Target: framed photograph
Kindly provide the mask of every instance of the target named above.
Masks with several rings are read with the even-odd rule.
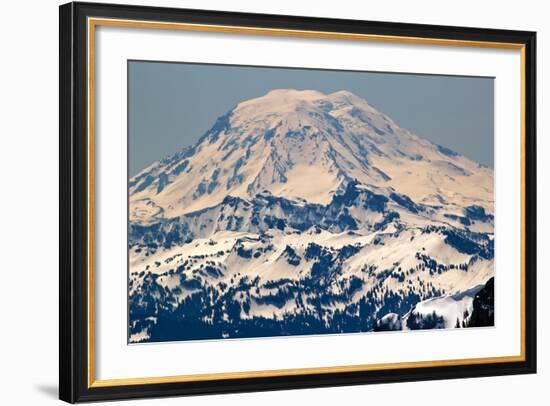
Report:
[[[535,32],[530,32],[69,2],[60,7],[60,399],[70,402],[331,386],[532,373],[536,372],[536,285]]]

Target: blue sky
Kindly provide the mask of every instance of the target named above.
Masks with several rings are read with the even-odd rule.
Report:
[[[328,93],[340,90],[348,90],[367,100],[370,104],[396,121],[400,126],[408,129],[420,136],[457,151],[478,162],[492,167],[494,158],[494,80],[489,78],[320,70],[136,61],[130,61],[128,82],[129,116],[129,175],[132,176],[151,163],[196,142],[204,132],[212,126],[216,118],[228,111],[241,101],[260,96],[275,88],[310,89]]]

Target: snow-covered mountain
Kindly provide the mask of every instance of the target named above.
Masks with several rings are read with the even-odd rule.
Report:
[[[449,149],[421,138],[400,127],[391,119],[378,111],[364,100],[345,90],[327,95],[319,92],[279,89],[270,92],[264,96],[243,102],[219,118],[194,146],[152,164],[130,180],[131,220],[138,222],[153,222],[161,218],[170,218],[218,204],[228,195],[248,199],[263,191],[269,191],[272,195],[322,204],[327,203],[342,184],[354,178],[365,185],[394,188],[418,202],[430,204],[449,204],[461,207],[477,205],[492,213],[493,207],[493,171],[470,160]]]
[[[414,325],[453,327],[449,309],[471,309],[474,294],[493,276],[493,171],[450,150],[410,133],[360,98],[345,90],[328,95],[318,92],[279,89],[258,98],[242,102],[219,119],[194,146],[156,162],[130,180],[129,282],[131,342],[347,332],[395,329],[425,309],[445,309],[435,318],[446,322]]]

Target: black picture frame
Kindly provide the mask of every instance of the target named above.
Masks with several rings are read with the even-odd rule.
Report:
[[[73,2],[60,6],[60,89],[59,121],[60,125],[60,235],[59,314],[60,318],[59,365],[59,398],[68,402],[75,402],[138,398],[273,390],[475,377],[536,373],[536,103],[536,33],[532,32],[333,19],[135,6]],[[482,363],[346,372],[182,382],[151,383],[95,387],[89,383],[88,322],[89,289],[87,276],[88,256],[88,220],[87,213],[89,202],[87,168],[88,164],[87,137],[88,114],[87,99],[87,21],[89,17],[235,26],[391,36],[462,41],[478,41],[522,45],[525,59],[524,72],[524,145],[525,150],[524,173],[524,223],[525,232],[523,265],[525,269],[524,288],[524,359],[512,362]]]

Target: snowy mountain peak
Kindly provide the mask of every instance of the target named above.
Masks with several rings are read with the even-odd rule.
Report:
[[[421,138],[400,127],[390,118],[377,110],[362,98],[348,91],[343,90],[328,94],[313,90],[275,89],[262,96],[239,103],[236,107],[220,117],[194,146],[151,165],[130,180],[131,221],[147,223],[163,218],[170,218],[218,204],[228,195],[251,201],[259,192],[267,191],[274,195],[319,204],[328,204],[335,192],[352,179],[366,185],[394,189],[418,202],[429,204],[446,204],[458,207],[477,205],[491,213],[493,197],[492,171],[448,149]]]
[[[276,89],[260,97],[245,101],[217,119],[195,145],[156,162],[129,180],[129,342],[133,342],[337,333],[494,325],[493,287],[494,259],[493,171],[449,149],[419,137],[399,125],[358,96],[345,90],[327,94],[312,90]]]
[[[275,89],[271,90],[264,95],[256,98],[250,99],[239,104],[242,105],[255,104],[255,103],[268,101],[269,100],[282,102],[280,101],[301,100],[314,100],[326,97],[324,93],[314,90],[302,90],[296,89],[289,88],[285,89]]]
[[[261,120],[263,124],[277,124],[273,121],[282,116],[292,114],[298,116],[307,122],[313,122],[312,118],[318,115],[328,114],[345,106],[365,109],[372,113],[378,113],[364,100],[350,92],[342,90],[328,95],[318,91],[312,90],[280,89],[275,89],[262,96],[248,100],[238,104],[231,114],[232,116],[231,123],[237,126],[244,123],[248,123],[253,120]]]

